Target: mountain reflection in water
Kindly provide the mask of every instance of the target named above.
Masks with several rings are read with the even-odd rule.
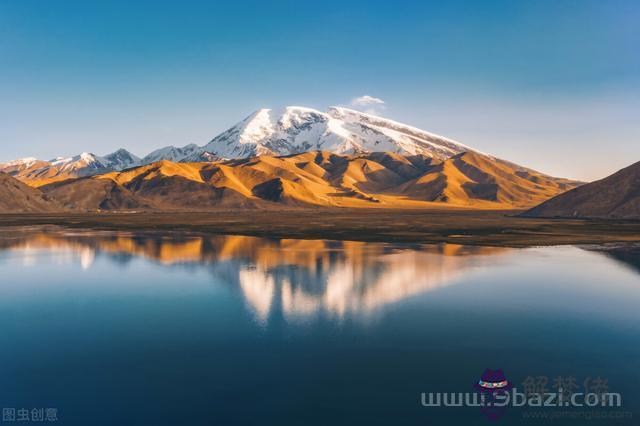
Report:
[[[620,244],[513,249],[446,245],[415,245],[219,236],[181,232],[110,232],[40,227],[36,228],[0,228],[0,350],[1,407],[58,407],[61,424],[95,425],[134,424],[164,425],[247,424],[307,425],[348,424],[387,425],[474,425],[483,420],[479,411],[421,406],[421,392],[467,392],[487,367],[501,368],[518,388],[530,377],[574,377],[582,392],[587,379],[605,378],[611,391],[623,395],[623,412],[640,408],[640,344],[640,278],[638,245]],[[540,424],[539,417],[523,422],[524,407],[512,407],[500,424]],[[594,419],[589,424],[610,426],[612,419]]]
[[[495,256],[507,254],[514,249],[465,246],[448,244],[432,245],[402,245],[343,241],[270,239],[241,236],[211,236],[177,233],[78,231],[65,231],[57,229],[43,229],[35,231],[4,231],[0,240],[0,250],[22,250],[21,256],[27,263],[30,255],[45,250],[60,261],[79,262],[83,269],[90,269],[96,258],[105,256],[122,267],[136,258],[140,257],[174,268],[187,266],[208,269],[218,280],[238,288],[258,321],[266,322],[274,310],[278,310],[288,319],[304,318],[321,313],[339,317],[349,313],[368,314],[386,305],[454,283],[456,278],[473,268],[497,262]]]

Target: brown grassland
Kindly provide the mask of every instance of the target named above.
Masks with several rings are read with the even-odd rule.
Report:
[[[442,243],[519,247],[542,245],[571,244],[591,244],[613,242],[640,242],[640,221],[589,220],[524,218],[516,216],[516,211],[498,211],[451,209],[410,210],[317,208],[309,209],[269,211],[253,210],[224,210],[208,212],[144,213],[65,213],[9,214],[0,215],[0,226],[30,226],[57,225],[65,227],[110,230],[134,230],[187,231],[220,234],[250,235],[271,238],[324,239],[389,242],[426,243]]]

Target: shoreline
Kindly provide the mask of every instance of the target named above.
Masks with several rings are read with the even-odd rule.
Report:
[[[190,231],[226,235],[243,235],[267,238],[290,239],[320,239],[399,243],[442,243],[507,247],[525,247],[536,246],[640,242],[640,222],[617,220],[563,219],[545,219],[516,217],[517,211],[444,210],[412,210],[311,209],[305,210],[255,211],[220,210],[211,212],[113,213],[0,214],[0,227],[19,227],[43,225],[54,225],[69,228],[121,231]]]

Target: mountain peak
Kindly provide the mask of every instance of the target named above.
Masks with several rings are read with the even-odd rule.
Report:
[[[191,143],[183,147],[167,146],[156,150],[144,157],[141,161],[142,164],[148,164],[163,160],[167,160],[173,162],[201,162],[212,161],[217,158],[216,156],[195,144]]]
[[[40,160],[34,157],[26,157],[24,158],[16,159],[2,164],[2,167],[21,166],[28,167],[33,164]]]
[[[126,156],[136,157],[136,156],[126,149],[124,148],[119,148],[119,149],[110,154],[106,155],[104,156],[106,157],[117,156],[128,155]]]
[[[340,106],[332,106],[325,112],[302,106],[288,106],[278,111],[267,108],[259,109],[236,125],[211,140],[203,149],[223,158],[244,158],[261,154],[285,155],[312,150],[324,150],[340,154],[347,154],[386,151],[406,155],[420,154],[439,159],[446,159],[458,153],[472,149],[454,140],[421,130],[415,127]]]
[[[83,152],[79,155],[79,159],[86,161],[95,161],[97,160],[97,156],[95,154],[87,152]],[[77,157],[72,157],[75,158]]]
[[[93,163],[98,161],[98,157],[91,153],[87,152],[83,152],[77,155],[69,157],[57,157],[51,161],[52,165],[61,165],[79,162],[89,163]]]
[[[103,157],[103,159],[107,166],[112,169],[117,171],[137,166],[141,164],[141,159],[122,147],[116,151]]]

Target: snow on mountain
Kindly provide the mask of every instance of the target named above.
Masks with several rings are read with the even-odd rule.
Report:
[[[181,148],[179,147],[169,146],[158,149],[153,151],[142,159],[142,164],[149,164],[157,161],[166,160],[175,162],[179,162],[183,158],[191,154],[196,151],[199,147],[195,144],[190,144]]]
[[[198,162],[213,162],[221,159],[215,155],[207,151],[200,147],[198,150],[186,156],[179,161],[183,163]]]
[[[11,167],[19,166],[22,167],[29,167],[35,163],[40,160],[33,157],[27,157],[25,158],[17,159],[9,162],[0,164],[0,168]]]
[[[383,151],[409,155],[421,154],[440,159],[445,159],[465,151],[474,150],[453,140],[424,131],[408,125],[341,107],[330,107],[326,113],[306,107],[290,106],[281,111],[262,109],[257,111],[236,125],[210,141],[204,148],[215,155],[225,158],[242,158],[262,154],[284,155],[313,150],[324,150],[339,154],[348,154]]]
[[[141,165],[141,159],[128,151],[124,149],[120,149],[116,151],[103,157],[103,160],[105,160],[109,167],[116,171],[120,171],[128,168],[135,167]]]
[[[148,164],[162,160],[166,160],[174,162],[201,162],[212,161],[216,159],[216,156],[195,144],[190,144],[183,147],[168,146],[154,151],[144,157],[141,161],[142,164]]]
[[[49,163],[32,157],[28,157],[11,161],[6,163],[0,164],[0,172],[8,174],[12,176],[17,176],[26,172],[30,170],[34,170],[42,167],[46,167]]]
[[[50,167],[57,169],[57,174],[67,174],[71,176],[87,176],[112,171],[109,162],[103,158],[91,153],[84,152],[72,157],[57,159],[50,162]]]
[[[396,153],[419,154],[437,154],[433,156],[448,158],[459,153],[469,151],[478,152],[457,141],[438,135],[401,123],[369,114],[342,107],[331,107],[327,110],[329,115],[346,123],[347,127],[361,127],[363,134],[363,139],[367,139],[367,132],[375,133],[379,132],[388,138],[387,142],[400,148]],[[375,152],[379,149],[370,149]]]
[[[182,147],[169,146],[155,150],[141,159],[122,148],[102,157],[87,152],[71,157],[59,157],[47,162],[31,158],[25,158],[0,165],[0,171],[6,171],[19,178],[23,175],[28,179],[50,180],[92,175],[125,169],[164,160],[176,162],[210,162],[222,159],[245,158],[258,155],[287,155],[316,150],[321,150],[339,154],[355,154],[386,151],[403,155],[413,155],[420,154],[442,160],[464,152],[474,150],[456,141],[405,124],[342,107],[330,107],[326,112],[299,106],[289,106],[282,110],[260,109],[201,147],[193,143]]]

